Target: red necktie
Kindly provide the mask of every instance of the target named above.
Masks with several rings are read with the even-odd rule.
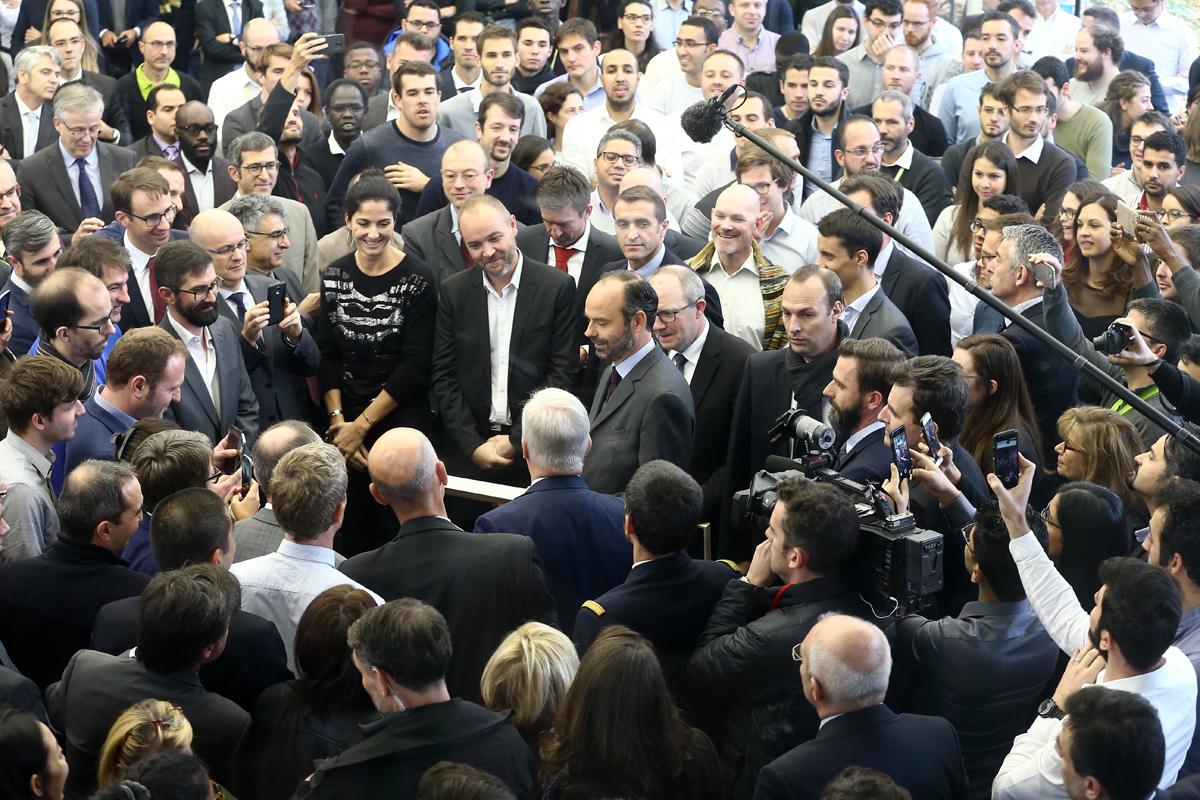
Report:
[[[555,267],[564,272],[568,272],[568,262],[571,256],[576,250],[575,248],[563,247],[554,244],[553,247],[555,255]]]
[[[152,295],[152,308],[155,325],[161,322],[166,312],[165,302],[158,292],[158,286],[153,268],[154,264],[154,256],[149,259],[147,266],[149,277],[149,284]]]
[[[470,268],[473,263],[468,249],[460,233],[460,250],[464,263],[465,268]]]

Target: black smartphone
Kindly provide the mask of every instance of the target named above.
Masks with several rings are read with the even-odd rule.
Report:
[[[328,34],[321,37],[325,42],[327,48],[319,53],[327,57],[344,52],[345,48],[345,34]]]
[[[7,311],[8,311],[11,293],[11,289],[0,294],[0,335],[7,329],[8,323]]]
[[[993,438],[993,450],[994,472],[1004,487],[1011,489],[1015,487],[1019,480],[1018,441],[1018,434],[1015,428],[995,434]]]
[[[284,319],[286,306],[286,284],[283,282],[275,282],[268,287],[267,296],[269,312],[268,325],[276,325]]]
[[[929,449],[929,455],[934,460],[936,465],[940,466],[943,460],[939,453],[941,446],[930,413],[926,412],[921,419],[921,424],[925,441]]]
[[[899,425],[889,432],[894,459],[900,480],[912,478],[912,464],[905,426]]]
[[[233,474],[240,466],[240,461],[244,449],[245,439],[244,435],[237,426],[230,426],[225,441],[227,446],[231,445],[237,451],[237,455],[225,459],[222,468],[223,473],[227,475]]]
[[[251,483],[253,478],[253,461],[250,456],[243,454],[240,457],[241,474],[240,499],[245,499],[251,487]]]

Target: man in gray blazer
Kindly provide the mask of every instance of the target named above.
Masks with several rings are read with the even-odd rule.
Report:
[[[136,157],[131,150],[97,141],[105,103],[100,93],[94,89],[77,82],[61,88],[54,97],[54,123],[59,135],[58,142],[22,160],[17,168],[17,177],[22,189],[22,205],[24,209],[37,209],[51,218],[61,233],[68,237],[77,232],[87,236],[115,219],[115,210],[109,192],[109,186],[118,176],[134,166]]]
[[[877,280],[875,263],[883,244],[881,232],[849,209],[843,208],[827,214],[818,225],[818,264],[834,272],[841,281],[843,310],[841,315],[853,339],[881,338],[893,343],[911,357],[918,355],[917,340],[906,317],[885,295]]]
[[[223,441],[232,425],[236,425],[252,443],[258,432],[259,404],[252,387],[239,344],[239,335],[230,321],[219,314],[217,304],[223,302],[219,294],[220,285],[209,253],[189,240],[170,243],[160,248],[154,260],[153,270],[158,289],[168,308],[160,326],[185,343],[188,356],[180,399],[171,403],[170,412],[182,428],[203,433],[214,443]]]
[[[623,270],[606,273],[596,283],[586,299],[587,333],[599,357],[613,362],[601,373],[590,413],[592,446],[584,461],[582,477],[591,490],[609,494],[620,494],[639,467],[650,461],[663,458],[687,470],[692,456],[695,414],[691,391],[680,369],[666,357],[652,336],[651,327],[657,314],[658,298],[650,283],[632,271]],[[633,309],[632,316],[625,316],[625,309]]]
[[[258,485],[260,509],[252,518],[235,522],[233,532],[236,543],[234,559],[236,563],[276,552],[285,535],[271,507],[270,482],[274,467],[285,454],[303,445],[320,442],[320,438],[306,423],[296,420],[286,420],[276,424],[262,433],[253,447],[254,475]]]

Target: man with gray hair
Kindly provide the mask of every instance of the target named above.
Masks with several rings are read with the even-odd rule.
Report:
[[[596,178],[596,187],[593,191],[590,202],[593,210],[590,220],[594,228],[610,235],[615,235],[616,229],[613,217],[616,200],[620,192],[621,181],[628,172],[640,165],[642,154],[641,141],[631,132],[620,130],[609,130],[600,140],[595,151],[593,171]],[[586,175],[587,170],[579,170]]]
[[[0,116],[6,123],[0,127],[0,144],[3,148],[3,154],[16,165],[20,160],[52,144],[56,138],[50,104],[60,82],[62,62],[61,56],[55,48],[43,45],[33,45],[22,48],[14,59],[13,68],[16,74],[15,90],[0,99]]]
[[[62,251],[62,246],[53,221],[43,213],[36,211],[21,211],[5,227],[2,234],[7,260],[13,269],[1,291],[10,293],[9,310],[13,315],[9,318],[12,332],[7,349],[15,354],[28,354],[39,334],[39,326],[32,314],[32,293],[56,267]]]
[[[447,620],[455,649],[445,679],[451,695],[481,703],[480,679],[488,659],[510,631],[531,620],[557,626],[558,619],[553,598],[548,590],[537,548],[530,538],[506,533],[478,534],[464,532],[448,519],[444,501],[448,475],[428,439],[420,431],[400,427],[383,434],[369,452],[371,493],[377,501],[390,507],[400,523],[399,535],[382,547],[347,560],[339,569],[347,576],[375,590],[389,600],[410,597],[434,604]],[[278,483],[278,467],[272,481]]]
[[[304,422],[297,420],[285,420],[274,425],[261,434],[254,446],[253,452],[254,476],[258,486],[260,509],[252,518],[237,521],[234,525],[233,534],[237,544],[234,556],[234,564],[276,552],[284,538],[284,532],[275,514],[271,496],[271,481],[276,465],[284,455],[302,446],[320,442],[320,437]]]
[[[283,264],[291,245],[290,234],[292,230],[286,223],[284,215],[285,211],[280,198],[254,193],[233,198],[226,210],[240,222],[249,242],[246,252],[246,269],[275,281],[284,281],[287,287],[289,297],[299,301],[307,297],[301,280],[295,272]]]
[[[530,536],[544,562],[549,590],[555,599],[561,628],[570,636],[580,606],[621,584],[627,575],[632,555],[630,544],[623,535],[625,506],[619,498],[590,490],[581,476],[584,458],[590,446],[589,422],[586,410],[576,397],[563,389],[546,388],[534,394],[523,407],[521,447],[533,483],[524,494],[476,519],[475,533],[507,532]]]
[[[914,127],[914,103],[908,95],[897,91],[885,91],[873,102],[871,115],[878,129],[884,149],[880,171],[914,194],[919,199],[931,226],[936,223],[940,214],[953,200],[951,185],[943,169],[927,155],[918,151],[909,139]]]
[[[818,798],[822,787],[846,767],[855,765],[884,772],[909,793],[924,800],[949,800],[966,797],[967,783],[957,734],[950,722],[940,717],[893,713],[884,703],[892,661],[888,640],[878,627],[860,619],[836,614],[824,615],[792,652],[798,664],[804,695],[822,721],[816,737],[765,766],[759,776],[755,800]]]
[[[133,168],[137,159],[132,150],[98,141],[104,106],[102,95],[94,89],[77,82],[63,87],[53,96],[54,124],[59,134],[58,146],[49,146],[23,159],[17,168],[18,183],[22,186],[22,207],[40,210],[53,220],[64,236],[89,235],[115,219],[115,210],[108,188],[119,175]]]
[[[230,570],[242,585],[243,609],[274,622],[285,644],[289,669],[296,673],[294,651],[296,629],[301,617],[311,601],[327,589],[344,584],[368,591],[381,606],[385,600],[364,586],[338,572],[336,567],[345,559],[333,550],[334,537],[341,526],[345,511],[347,479],[345,460],[334,445],[316,442],[303,445],[285,454],[275,466],[270,478],[277,519],[285,535],[276,552],[234,564]]]

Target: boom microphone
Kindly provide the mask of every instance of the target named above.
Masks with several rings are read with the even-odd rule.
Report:
[[[680,121],[681,126],[685,133],[696,143],[709,143],[722,128],[722,119],[719,112],[741,84],[734,84],[726,89],[720,96],[695,103],[682,113]]]

